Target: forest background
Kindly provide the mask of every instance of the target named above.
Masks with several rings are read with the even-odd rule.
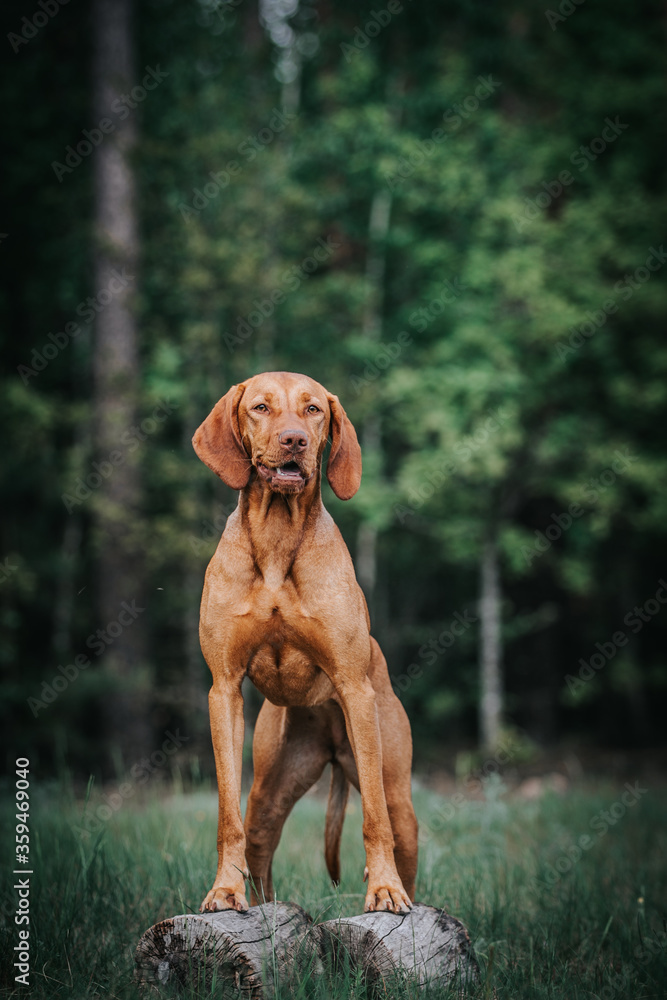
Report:
[[[198,607],[205,568],[236,498],[199,462],[190,445],[192,433],[229,386],[265,369],[305,371],[338,395],[359,432],[364,457],[363,488],[345,504],[324,487],[326,500],[350,547],[394,685],[412,720],[417,768],[426,774],[450,766],[461,751],[510,745],[529,758],[554,747],[585,756],[598,748],[653,755],[663,742],[667,700],[666,425],[667,409],[664,7],[650,0],[564,0],[549,7],[527,0],[376,3],[220,0],[43,0],[31,6],[11,0],[6,4],[1,104],[13,153],[4,160],[0,306],[3,367],[0,401],[3,428],[1,570],[2,735],[8,769],[26,755],[44,776],[66,769],[81,779],[125,771],[173,736],[184,738],[177,763],[184,776],[213,773],[206,700],[208,673],[197,643]],[[247,691],[249,735],[260,698]]]

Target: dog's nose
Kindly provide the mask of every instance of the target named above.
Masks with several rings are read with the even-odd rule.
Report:
[[[279,442],[282,448],[295,454],[304,451],[308,445],[308,437],[304,431],[292,429],[282,431],[279,435]]]

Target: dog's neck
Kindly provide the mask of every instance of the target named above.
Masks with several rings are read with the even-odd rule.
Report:
[[[239,507],[242,523],[248,535],[257,569],[265,582],[272,587],[281,586],[290,572],[307,527],[312,526],[323,510],[320,483],[320,469],[319,467],[300,494],[284,494],[274,491],[253,472],[250,482],[240,493]]]

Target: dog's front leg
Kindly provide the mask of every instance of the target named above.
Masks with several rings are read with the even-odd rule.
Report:
[[[240,683],[232,680],[214,681],[209,694],[210,725],[215,758],[219,801],[218,826],[218,868],[213,887],[203,901],[199,911],[211,911],[229,909],[248,910],[244,880],[247,875],[245,856],[245,838],[240,805],[242,758],[244,734],[243,702]]]
[[[406,912],[411,908],[411,902],[398,874],[394,857],[394,843],[382,778],[382,754],[375,693],[369,678],[364,677],[362,681],[337,682],[336,687],[338,697],[345,716],[347,730],[357,766],[363,813],[363,836],[366,853],[368,888],[364,907],[364,911],[383,910]]]

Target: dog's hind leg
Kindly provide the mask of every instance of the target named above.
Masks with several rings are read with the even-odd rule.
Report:
[[[253,749],[254,778],[247,805],[245,821],[246,857],[251,879],[251,906],[273,899],[272,861],[285,822],[294,805],[319,778],[327,762],[331,760],[331,752],[322,736],[321,726],[316,723],[312,709],[278,707],[265,700],[259,714],[254,734]]]

